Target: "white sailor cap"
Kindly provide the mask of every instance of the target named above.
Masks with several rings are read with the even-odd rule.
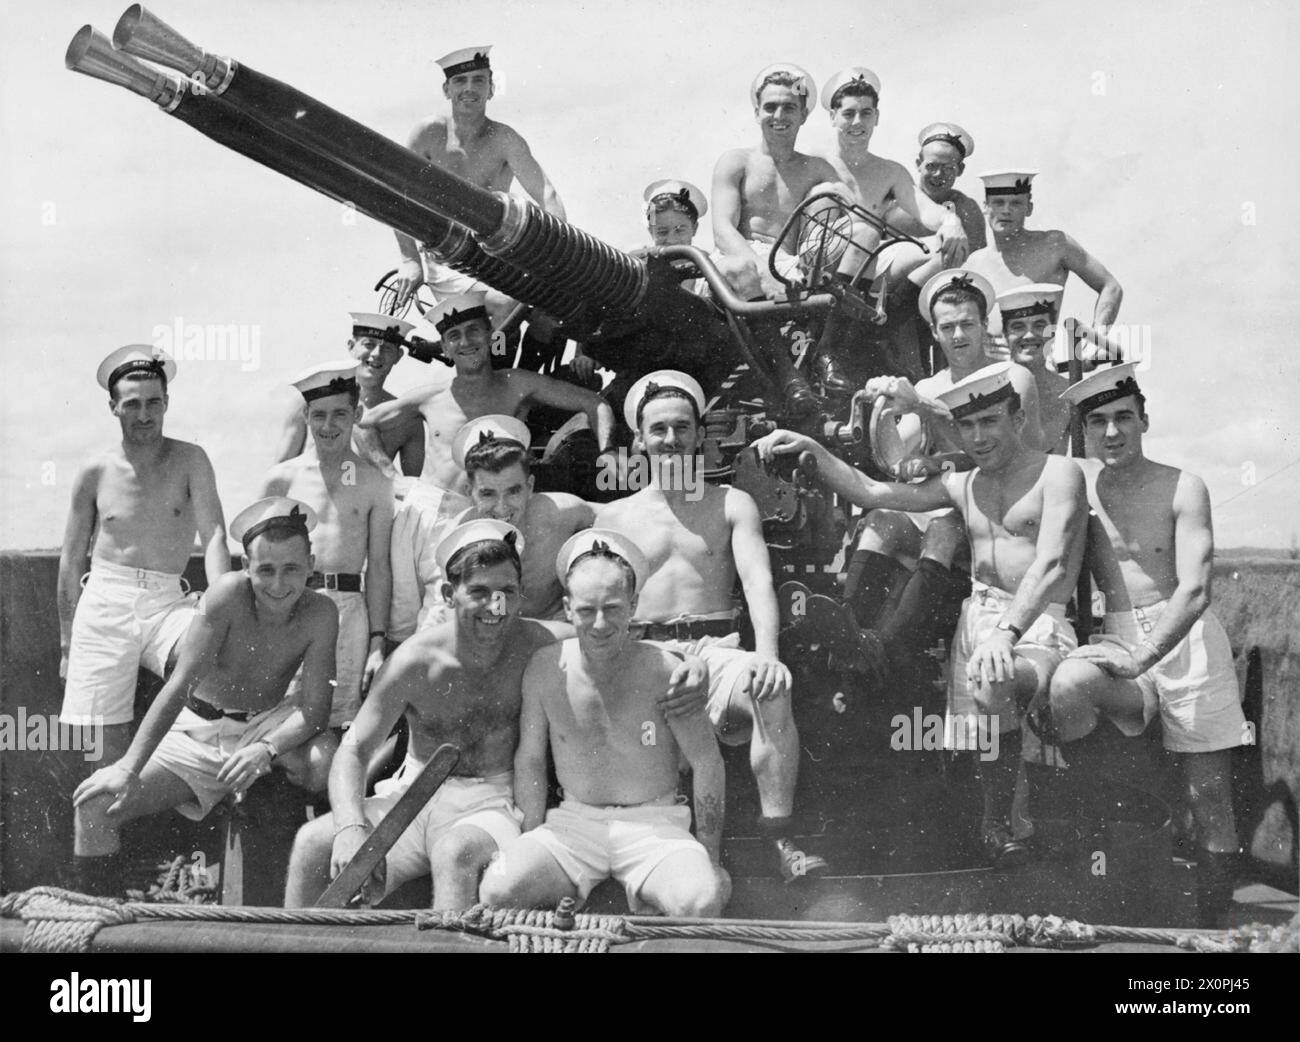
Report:
[[[986,196],[1003,195],[1031,195],[1032,181],[1038,171],[1018,169],[1013,169],[983,172],[977,176],[984,182]]]
[[[702,418],[706,402],[702,387],[694,378],[680,371],[665,369],[649,373],[637,380],[629,390],[624,400],[623,411],[626,424],[633,431],[639,430],[639,421],[645,402],[672,389],[680,396],[684,395],[694,402],[697,416]]]
[[[963,160],[969,158],[974,152],[974,141],[972,136],[965,130],[957,124],[949,122],[935,122],[922,129],[918,135],[918,143],[923,149],[926,144],[936,141],[941,141],[950,144],[960,152]]]
[[[238,513],[230,523],[230,535],[244,545],[245,549],[256,536],[271,528],[282,528],[300,532],[306,536],[317,526],[317,515],[310,506],[294,498],[277,496],[260,499]]]
[[[985,409],[1001,401],[1011,398],[1015,392],[1010,376],[1012,367],[1011,362],[999,362],[978,370],[960,381],[947,391],[940,393],[937,397],[950,411],[954,420]]]
[[[877,75],[870,69],[863,67],[850,67],[837,73],[823,86],[820,96],[821,106],[831,112],[833,98],[841,88],[853,84],[868,88],[873,92],[878,100],[882,86]]]
[[[96,377],[100,387],[110,391],[115,381],[128,373],[135,372],[161,374],[169,385],[177,372],[175,362],[167,353],[152,345],[144,344],[132,344],[118,348],[107,356],[98,367]]]
[[[301,393],[305,402],[309,403],[318,399],[338,394],[349,393],[357,389],[356,376],[361,363],[353,358],[324,363],[307,369],[294,378],[291,382]]]
[[[380,340],[401,347],[410,331],[415,328],[414,324],[393,316],[377,313],[351,311],[350,315],[352,323],[352,338],[368,338]]]
[[[570,537],[559,550],[556,560],[556,574],[562,584],[566,583],[569,572],[578,559],[588,554],[611,554],[625,561],[632,569],[635,581],[634,595],[641,590],[649,574],[648,562],[643,552],[634,542],[618,532],[609,529],[592,528],[581,531]]]
[[[1080,416],[1087,414],[1092,409],[1130,395],[1139,395],[1141,391],[1135,377],[1137,363],[1128,362],[1097,370],[1065,390],[1059,397],[1078,408]]]
[[[490,69],[489,53],[492,45],[484,45],[458,49],[447,54],[437,60],[437,64],[442,68],[447,79],[463,73],[478,69]]]
[[[1026,317],[1037,314],[1045,314],[1054,318],[1059,312],[1059,308],[1064,289],[1061,285],[1042,283],[1034,283],[1014,287],[997,295],[997,303],[1004,325],[1009,319]]]
[[[795,79],[793,91],[804,99],[804,108],[807,112],[811,99],[816,96],[816,83],[807,72],[793,63],[777,62],[764,68],[753,79],[750,90],[750,103],[757,106],[759,93],[766,78],[776,73],[787,73]]]
[[[475,543],[491,541],[504,542],[512,546],[518,555],[522,555],[525,543],[522,534],[516,527],[505,522],[493,519],[478,519],[467,522],[456,527],[438,543],[435,549],[435,560],[439,570],[445,574],[448,563],[462,550]]]
[[[489,414],[469,421],[457,431],[452,444],[452,455],[457,466],[464,469],[466,453],[476,445],[494,442],[513,442],[526,449],[531,444],[531,433],[526,424],[515,418],[504,414]]]
[[[704,216],[708,209],[707,200],[702,190],[689,182],[676,179],[663,179],[650,183],[643,192],[643,199],[647,205],[647,217],[652,211],[649,203],[662,196],[671,196],[678,207],[688,206],[694,209],[696,220]]]
[[[992,285],[984,276],[972,270],[963,268],[952,268],[940,272],[933,276],[925,283],[918,300],[918,309],[927,322],[932,322],[930,303],[935,295],[950,288],[960,288],[980,293],[986,302],[986,312],[991,311],[995,303],[995,293]]]
[[[440,337],[453,327],[475,319],[482,319],[490,322],[486,308],[486,291],[470,291],[443,299],[434,307],[425,312],[423,317],[426,322],[432,325]]]

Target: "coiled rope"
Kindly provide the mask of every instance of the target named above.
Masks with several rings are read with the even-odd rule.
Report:
[[[479,905],[460,913],[408,910],[273,908],[129,902],[89,896],[54,887],[41,887],[0,897],[0,917],[24,920],[23,951],[87,952],[101,927],[148,921],[184,921],[357,926],[402,925],[470,934],[506,942],[511,952],[604,953],[611,945],[658,939],[699,939],[786,943],[857,942],[862,946],[917,953],[998,952],[1014,946],[1068,948],[1120,941],[1175,945],[1199,952],[1300,951],[1300,917],[1284,927],[1254,925],[1223,931],[1090,925],[1056,916],[1024,916],[1008,914],[900,915],[881,923],[666,918],[577,913],[568,899],[555,910],[502,909]]]

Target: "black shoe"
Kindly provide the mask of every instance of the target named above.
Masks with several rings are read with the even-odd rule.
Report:
[[[1018,867],[1028,863],[1034,858],[1034,851],[1030,841],[1016,839],[1005,825],[986,830],[983,839],[984,850],[989,866],[995,869],[1008,869]]]
[[[776,840],[774,845],[780,874],[785,882],[790,883],[805,878],[816,878],[828,874],[830,869],[829,863],[818,855],[806,853],[796,848],[793,842],[788,838],[783,837]]]
[[[830,395],[844,396],[852,394],[854,387],[853,382],[843,368],[833,352],[825,350],[818,353],[813,362],[812,369],[814,380],[822,387],[823,393]]]

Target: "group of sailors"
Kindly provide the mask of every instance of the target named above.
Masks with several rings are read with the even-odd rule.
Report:
[[[878,376],[865,390],[890,400],[915,448],[895,483],[872,480],[802,433],[779,429],[753,446],[762,461],[811,452],[826,488],[863,511],[847,553],[844,601],[816,620],[797,582],[776,588],[757,504],[743,490],[697,482],[707,390],[686,371],[637,372],[613,404],[595,390],[520,368],[494,367],[494,328],[513,303],[447,268],[400,234],[402,295],[427,282],[437,298],[417,332],[439,341],[455,376],[396,397],[383,386],[417,326],[387,315],[354,311],[347,359],[315,365],[293,382],[300,395],[259,498],[229,523],[244,565],[233,572],[213,468],[202,448],[163,435],[175,363],[150,345],[119,348],[98,367],[121,438],[78,473],[58,574],[65,723],[101,727],[108,761],[74,793],[77,885],[92,893],[120,889],[120,826],[170,807],[197,819],[276,769],[309,792],[328,792],[330,811],[302,825],[287,869],[286,904],[312,904],[445,741],[460,748],[458,768],[401,836],[363,891],[369,900],[431,873],[434,908],[550,904],[616,877],[632,905],[674,915],[717,915],[731,890],[720,856],[726,781],[718,743],[746,744],[774,869],[791,882],[831,867],[792,835],[800,748],[781,643],[808,628],[883,698],[890,674],[939,640],[949,646],[947,744],[973,757],[985,807],[980,833],[990,864],[1013,865],[1033,855],[1032,825],[1015,806],[1023,730],[1060,750],[1069,770],[1087,772],[1109,727],[1137,735],[1157,716],[1184,769],[1206,917],[1223,911],[1238,843],[1230,799],[1231,749],[1248,741],[1228,641],[1209,607],[1213,545],[1207,491],[1199,478],[1144,456],[1148,411],[1132,363],[1098,370],[1069,388],[1047,358],[1069,271],[1099,292],[1093,324],[1108,327],[1120,307],[1119,283],[1066,234],[1030,231],[1031,171],[984,174],[990,243],[978,207],[953,187],[975,142],[955,123],[935,123],[920,133],[919,190],[904,167],[867,150],[879,113],[880,80],[862,67],[836,74],[819,95],[838,133],[836,156],[805,156],[793,147],[817,95],[809,74],[785,64],[763,70],[750,85],[760,144],[724,154],[715,171],[711,204],[717,265],[742,297],[780,295],[766,268],[773,247],[796,269],[801,247],[777,241],[795,205],[828,186],[909,233],[932,236],[930,253],[902,243],[872,260],[895,302],[909,298],[948,364],[926,380]],[[493,87],[487,47],[441,58],[450,113],[419,124],[410,147],[485,188],[520,187],[561,218],[564,207],[521,135],[484,114]],[[626,474],[625,442],[648,459],[646,486],[606,505],[534,488],[528,411],[543,406],[584,417],[599,446],[598,465]],[[697,187],[673,180],[645,190],[647,225],[655,245],[688,242],[709,206]],[[1102,639],[1079,648],[1063,608],[1076,586],[1085,545],[1107,610]],[[402,717],[409,733],[405,763],[367,796],[381,749]],[[167,679],[137,727],[132,704],[139,666]],[[187,596],[180,579],[198,534],[208,590]],[[1060,454],[1072,407],[1083,419],[1088,459]],[[879,232],[858,222],[844,265],[874,252]],[[796,414],[814,396],[793,366],[782,387]],[[829,353],[812,362],[824,392],[844,379]],[[555,331],[535,315],[525,336],[539,352]],[[564,799],[547,809],[548,753]],[[1000,321],[1009,361],[998,357],[991,323]],[[743,644],[734,592],[738,578],[745,603]],[[679,767],[690,769],[690,806],[680,794]],[[995,734],[1000,755],[977,756]]]

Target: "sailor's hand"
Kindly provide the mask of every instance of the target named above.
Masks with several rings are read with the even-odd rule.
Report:
[[[570,363],[570,369],[577,378],[585,383],[590,381],[594,378],[596,365],[594,360],[579,350],[575,354]]]
[[[369,823],[361,824],[337,828],[331,852],[330,875],[331,880],[335,879],[354,858],[373,830]],[[359,890],[361,902],[369,907],[383,898],[386,882],[386,859],[381,858]]]
[[[969,682],[987,684],[1015,681],[1015,668],[1013,651],[1015,642],[1011,633],[1006,630],[997,630],[976,647],[967,664],[967,678]]]
[[[934,457],[922,456],[917,456],[906,459],[899,465],[898,472],[901,481],[908,482],[932,476],[943,472],[944,468],[942,462]]]
[[[236,750],[225,762],[217,773],[217,781],[230,786],[235,793],[243,793],[259,778],[270,772],[273,758],[270,749],[265,743],[257,741]]]
[[[368,693],[375,675],[381,667],[385,659],[384,644],[384,637],[374,637],[372,641],[371,649],[364,665],[360,691],[363,696]]]
[[[783,429],[779,429],[759,439],[751,446],[757,453],[760,461],[770,464],[776,456],[797,455],[805,451],[814,451],[818,449],[817,443],[811,438],[805,435]]]
[[[422,262],[418,260],[404,260],[397,270],[397,281],[398,305],[404,304],[409,298],[425,282]]]
[[[667,691],[659,700],[659,706],[665,716],[676,717],[687,716],[703,710],[707,702],[709,682],[708,666],[699,657],[688,653],[670,676]]]
[[[1090,662],[1116,679],[1133,679],[1143,674],[1150,666],[1150,656],[1144,648],[1127,646],[1111,639],[1097,643],[1081,646],[1066,657]]]
[[[140,782],[138,774],[130,770],[120,760],[114,763],[99,769],[76,788],[73,802],[74,808],[93,798],[104,795],[110,795],[116,797],[106,812],[111,815],[118,812],[122,809],[139,786]]]
[[[955,213],[947,213],[938,230],[940,249],[945,268],[958,267],[966,258],[970,251],[970,243],[964,227]]]
[[[879,397],[891,398],[891,405],[895,412],[911,412],[919,402],[919,397],[912,384],[906,377],[894,376],[876,376],[867,381],[864,389],[868,398],[872,400]]]
[[[750,661],[751,695],[756,702],[782,698],[789,693],[791,688],[791,676],[787,667],[775,657],[762,656],[755,654]]]

